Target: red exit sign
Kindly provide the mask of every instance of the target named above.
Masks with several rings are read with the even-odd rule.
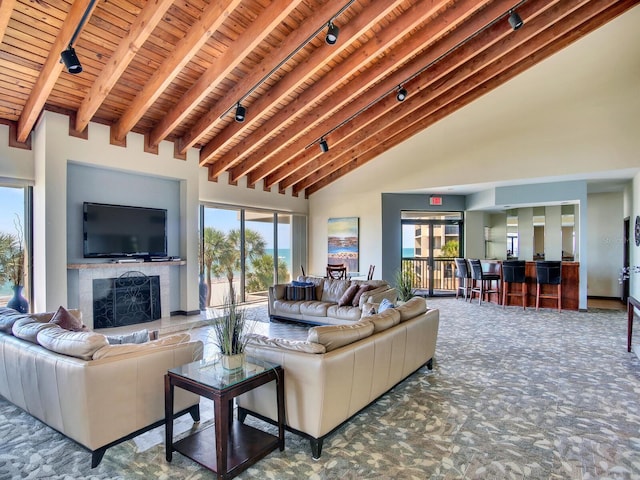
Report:
[[[430,200],[430,205],[435,206],[441,206],[442,204],[442,197],[440,196],[430,196],[429,202]]]

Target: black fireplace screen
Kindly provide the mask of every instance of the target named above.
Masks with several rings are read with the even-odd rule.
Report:
[[[148,276],[140,272],[128,272],[116,278],[93,279],[93,312],[94,328],[105,328],[122,326],[148,322],[161,318],[160,285],[159,276]]]

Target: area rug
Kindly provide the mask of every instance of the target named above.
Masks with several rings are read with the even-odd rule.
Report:
[[[640,360],[626,351],[626,312],[603,310],[580,312],[507,308],[452,299],[429,299],[427,304],[441,311],[440,328],[433,371],[422,368],[326,438],[320,460],[312,461],[308,441],[287,432],[285,452],[275,451],[236,478],[244,479],[526,479],[640,479]],[[171,463],[165,461],[162,429],[144,435],[157,435],[155,441],[132,440],[108,450],[100,466],[91,470],[88,452],[0,398],[0,480],[19,478],[76,479],[211,479],[214,475],[176,452]],[[209,427],[213,421],[210,402],[202,401],[203,420],[197,428]],[[272,429],[256,420],[250,420],[254,425]]]

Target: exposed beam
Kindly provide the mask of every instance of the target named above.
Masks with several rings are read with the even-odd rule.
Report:
[[[220,117],[230,108],[230,99],[237,99],[244,95],[270,72],[287,59],[289,55],[293,52],[325,23],[327,18],[334,12],[335,5],[328,6],[329,1],[323,8],[315,11],[313,15],[308,18],[296,29],[282,41],[278,47],[274,49],[273,55],[267,57],[240,82],[234,85],[229,91],[225,97],[212,106],[206,114],[200,118],[192,128],[179,141],[181,151],[193,145],[220,120]]]
[[[80,132],[84,130],[104,100],[141,47],[151,34],[164,15],[168,8],[173,4],[173,0],[150,0],[136,18],[128,34],[122,41],[93,84],[88,94],[81,103],[76,116],[75,129]]]
[[[374,2],[363,11],[357,15],[346,25],[341,30],[341,39],[336,45],[330,46],[325,45],[314,51],[306,61],[299,65],[272,88],[269,95],[262,96],[252,105],[252,109],[259,112],[267,111],[273,107],[314,75],[319,73],[330,61],[348,48],[359,36],[364,34],[398,5],[402,0],[395,0],[391,2]],[[201,164],[214,156],[217,151],[225,147],[235,136],[244,133],[258,121],[258,117],[249,117],[243,124],[231,123],[201,150],[200,158]],[[220,172],[228,168],[230,164],[226,162],[215,162],[212,168]]]
[[[242,0],[218,0],[210,3],[196,24],[192,26],[177,47],[156,70],[143,89],[136,97],[127,110],[117,122],[111,127],[111,139],[114,144],[123,142],[127,134],[167,87],[177,76],[183,68],[202,47],[239,4]]]
[[[577,16],[567,18],[540,33],[540,37],[517,48],[504,58],[510,59],[514,56],[520,60],[509,68],[492,66],[481,72],[459,87],[458,91],[449,93],[449,99],[443,98],[437,99],[437,103],[422,110],[415,120],[411,122],[400,119],[396,122],[390,122],[381,130],[356,147],[358,152],[353,152],[339,169],[335,169],[305,189],[305,195],[309,196],[376,157],[385,151],[402,142],[502,84],[569,45],[584,35],[593,31],[635,5],[638,0],[630,0],[619,2],[611,0],[604,2],[594,2],[582,8]],[[492,67],[501,69],[498,75],[487,74]],[[601,4],[593,10],[593,3]],[[547,43],[543,37],[551,38]]]
[[[302,0],[291,1],[285,0],[279,0],[274,2],[256,19],[237,41],[233,42],[229,48],[211,65],[191,88],[181,97],[179,101],[163,118],[151,132],[149,141],[151,145],[158,145],[189,113],[192,108],[197,105],[229,75],[241,62],[250,53],[297,7]],[[189,139],[182,139],[179,151],[184,152],[191,146],[206,132],[196,132],[192,130]]]
[[[67,47],[83,17],[87,9],[91,4],[91,0],[75,0],[52,47],[19,118],[17,135],[18,141],[24,143],[30,133],[63,69],[63,65],[60,60],[60,54]],[[87,15],[87,20],[96,8],[95,2]]]

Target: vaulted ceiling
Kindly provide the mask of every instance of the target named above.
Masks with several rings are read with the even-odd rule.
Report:
[[[173,142],[176,162],[185,158],[187,148],[199,148],[200,165],[208,170],[209,180],[236,183],[245,176],[248,187],[291,189],[293,195],[310,195],[539,62],[636,5],[639,0],[492,0],[370,0],[0,0],[0,122],[10,124],[10,144],[29,148],[32,129],[43,109],[69,114],[71,135],[86,136],[89,121],[110,125],[111,143],[125,145],[128,131],[145,135],[145,150],[153,153],[164,139]],[[60,60],[63,51],[72,45],[82,66],[82,73],[70,74]],[[339,29],[337,41],[332,45],[324,41],[330,22]],[[513,10],[525,23],[514,31],[508,20]],[[243,123],[235,120],[237,104],[247,109]],[[403,102],[397,100],[400,87],[408,94]]]

